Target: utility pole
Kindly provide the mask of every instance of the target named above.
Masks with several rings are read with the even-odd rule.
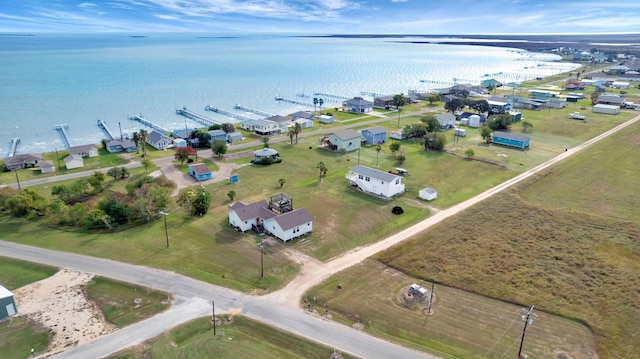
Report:
[[[264,259],[263,261],[264,253],[264,240],[263,240],[257,245],[260,247],[261,255],[261,271],[260,278],[263,278],[264,274]]]
[[[430,297],[428,305],[428,314],[431,314],[432,303],[434,290],[435,284],[433,281],[432,283]]]
[[[55,149],[57,160],[58,166],[58,170],[61,170],[60,160],[57,149],[56,147]]]
[[[532,324],[535,319],[537,318],[537,314],[533,312],[534,308],[534,304],[529,308],[528,312],[527,309],[523,308],[522,307],[521,311],[526,314],[523,314],[521,319],[524,321],[524,326],[522,334],[521,341],[517,358],[520,359],[524,340],[527,327]]]
[[[166,239],[166,246],[168,249],[169,245],[169,241],[167,225],[166,217],[168,216],[168,213],[161,211],[158,213],[161,215],[163,215],[164,219],[164,223]]]
[[[215,303],[213,299],[212,302],[212,313],[213,331],[214,337],[216,334],[216,325],[215,308]]]
[[[17,168],[14,170],[15,174],[18,187],[19,191],[21,188],[21,187],[18,176],[18,170]]]

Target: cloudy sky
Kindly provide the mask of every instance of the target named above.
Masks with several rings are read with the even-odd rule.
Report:
[[[500,34],[640,32],[640,1],[636,0],[452,0],[212,0],[0,0],[0,32],[193,32],[227,33],[232,32],[364,34]]]

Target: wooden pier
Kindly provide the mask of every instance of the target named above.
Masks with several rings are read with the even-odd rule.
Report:
[[[276,102],[277,101],[287,102],[289,103],[301,105],[309,107],[314,107],[313,103],[304,102],[295,100],[289,99],[279,96],[275,97]]]
[[[131,120],[139,122],[145,125],[146,126],[151,128],[163,134],[171,132],[164,128],[143,118],[142,115],[135,115],[133,116],[129,116],[129,120]]]
[[[234,104],[234,109],[242,110],[243,111],[253,113],[266,118],[276,116],[276,115],[265,112],[247,107],[237,104],[235,106]]]
[[[315,92],[314,91],[314,96],[321,96],[333,98],[341,100],[347,100],[351,99],[349,97],[332,94],[327,93]]]
[[[110,131],[106,124],[106,121],[105,121],[98,119],[97,122],[98,126],[107,134],[108,140],[113,140],[115,137]]]
[[[224,123],[222,121],[210,119],[195,113],[189,110],[185,107],[181,108],[183,109],[176,109],[176,113],[183,116],[202,124],[207,126],[211,126],[215,124],[220,124]]]
[[[207,105],[204,109],[210,111],[217,113],[233,118],[239,121],[240,122],[249,121],[253,121],[255,120],[241,115],[229,112],[218,108],[218,107]]]
[[[55,129],[61,132],[63,140],[64,140],[69,148],[72,147],[72,146],[68,138],[66,131],[69,127],[68,124],[61,124],[55,126]]]
[[[12,138],[11,141],[10,149],[8,155],[8,157],[13,157],[15,154],[17,147],[18,143],[20,142],[20,138]]]

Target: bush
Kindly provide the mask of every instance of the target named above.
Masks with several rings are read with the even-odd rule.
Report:
[[[404,213],[403,208],[399,206],[394,206],[391,211],[392,213],[397,215],[402,214]]]

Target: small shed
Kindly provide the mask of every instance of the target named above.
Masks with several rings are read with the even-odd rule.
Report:
[[[0,286],[0,321],[1,321],[16,314],[17,312],[13,293],[1,285]]]
[[[390,133],[390,138],[402,140],[407,138],[406,134],[404,134],[404,130],[402,128],[394,131],[392,131]]]
[[[522,113],[518,111],[511,111],[510,110],[509,115],[512,116],[512,122],[520,122],[522,119]]]
[[[426,299],[428,291],[424,288],[417,284],[412,284],[409,289],[408,293],[418,298],[422,299]]]
[[[492,138],[492,142],[497,144],[524,149],[529,147],[530,142],[530,138],[526,136],[510,133],[509,132],[495,131]]]
[[[596,113],[611,114],[618,114],[620,109],[620,106],[601,104],[597,104],[592,107],[592,112]]]
[[[48,160],[44,160],[40,163],[40,167],[41,173],[51,173],[55,172],[55,168],[53,162]]]
[[[480,125],[480,116],[478,115],[471,115],[469,118],[469,124],[468,122],[469,127],[478,128]]]
[[[318,118],[320,123],[329,124],[336,122],[333,116],[325,115],[320,115]]]
[[[74,154],[73,154],[64,158],[63,160],[67,169],[72,169],[85,167],[84,166],[83,158],[80,155]]]
[[[177,138],[173,140],[175,147],[179,148],[182,147],[186,147],[187,145],[187,144],[186,140],[179,138]]]
[[[227,139],[229,143],[234,143],[242,140],[243,138],[242,133],[238,132],[231,132],[227,134]]]
[[[435,189],[431,188],[424,188],[419,191],[419,196],[420,198],[428,201],[435,200],[437,197],[437,192]]]
[[[194,164],[190,164],[188,167],[189,174],[191,174],[195,179],[199,181],[203,181],[208,180],[212,178],[212,173],[206,165],[202,163],[196,163]]]
[[[467,133],[467,131],[466,129],[456,128],[454,130],[454,135],[460,137],[466,137]]]
[[[361,130],[361,134],[367,144],[372,145],[381,144],[385,142],[387,133],[385,128],[380,126],[369,128]]]

